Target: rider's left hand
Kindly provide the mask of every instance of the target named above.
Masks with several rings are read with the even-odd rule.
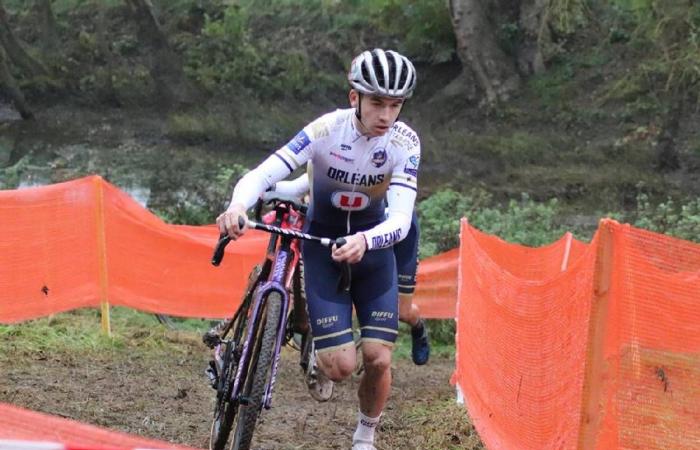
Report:
[[[363,233],[358,233],[345,237],[346,244],[339,248],[335,244],[332,248],[332,257],[335,262],[342,262],[344,261],[350,264],[354,264],[360,261],[367,249],[367,243]]]

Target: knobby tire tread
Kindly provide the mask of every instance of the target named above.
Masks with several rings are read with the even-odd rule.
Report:
[[[234,350],[245,338],[245,331],[247,327],[248,319],[248,310],[251,305],[251,299],[255,292],[259,279],[254,280],[256,281],[251,281],[247,293],[240,305],[246,309],[237,313],[236,323],[232,325],[230,332],[232,340],[230,351],[230,359],[226,366],[225,376],[221,378],[221,382],[225,383],[224,396],[230,396],[238,367],[238,363],[233,361],[233,357]],[[221,422],[219,432],[214,440],[213,433],[213,422],[210,436],[210,450],[224,450],[230,435],[235,416],[238,409],[238,402],[227,401],[222,405],[223,400],[217,400],[214,421],[216,420],[216,415],[219,409],[223,407],[223,421]],[[253,332],[255,336],[258,332],[257,328]],[[254,270],[258,270],[257,266]]]
[[[251,387],[249,397],[251,403],[239,407],[239,414],[231,450],[248,450],[251,444],[255,425],[262,407],[262,402],[266,384],[272,364],[272,358],[278,330],[282,305],[282,295],[278,292],[271,292],[266,298],[266,317],[262,340],[257,358],[251,355],[252,360],[258,359],[253,368],[254,372],[249,372],[248,377],[252,377]]]

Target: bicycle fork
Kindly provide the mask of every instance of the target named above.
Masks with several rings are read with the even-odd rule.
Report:
[[[233,388],[231,392],[231,400],[240,399],[240,404],[247,404],[248,400],[241,397],[241,382],[244,373],[248,372],[250,361],[251,342],[255,339],[253,335],[255,324],[261,322],[263,318],[259,317],[264,310],[263,306],[271,292],[275,291],[281,294],[282,299],[281,312],[279,320],[275,345],[273,351],[270,377],[266,384],[261,404],[266,409],[271,408],[272,391],[275,383],[280,357],[282,344],[285,335],[287,315],[289,308],[289,297],[284,286],[279,280],[284,280],[284,275],[288,253],[279,251],[273,270],[272,280],[264,283],[260,286],[257,292],[252,313],[247,325],[247,334],[237,369]]]

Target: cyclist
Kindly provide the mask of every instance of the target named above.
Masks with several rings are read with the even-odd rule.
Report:
[[[417,305],[413,304],[413,296],[416,284],[416,276],[418,261],[418,246],[420,231],[418,220],[414,210],[411,223],[411,227],[406,238],[397,243],[393,247],[397,268],[399,299],[399,320],[411,326],[412,346],[412,360],[417,365],[423,365],[428,362],[430,351],[427,326],[420,315],[420,311]],[[271,190],[287,196],[302,197],[309,191],[308,174],[304,174],[291,181],[282,181],[275,184]]]
[[[345,237],[347,243],[341,247],[334,246],[330,252],[318,243],[303,241],[302,254],[306,277],[306,292],[320,385],[327,385],[326,379],[339,381],[351,375],[356,367],[356,355],[352,331],[352,306],[356,310],[361,329],[364,369],[358,390],[359,404],[358,424],[353,437],[353,450],[373,450],[375,430],[391,390],[391,351],[398,329],[397,279],[394,255],[390,247],[404,238],[409,231],[416,193],[421,143],[416,133],[404,123],[397,120],[404,103],[413,93],[416,83],[415,67],[406,57],[396,52],[376,49],[359,54],[352,62],[348,73],[350,108],[337,110],[314,120],[285,145],[236,183],[229,208],[216,219],[220,230],[235,240],[247,230],[239,227],[238,221],[256,201],[260,194],[309,161],[311,199],[304,230],[310,233],[331,238]],[[336,283],[341,273],[340,263],[352,264],[352,279],[349,292],[339,291]]]

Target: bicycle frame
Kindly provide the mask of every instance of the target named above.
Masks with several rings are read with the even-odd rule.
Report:
[[[299,241],[288,235],[271,235],[267,258],[272,261],[272,267],[267,280],[257,287],[252,304],[252,311],[247,324],[247,331],[231,394],[231,400],[240,399],[243,374],[247,373],[250,362],[251,345],[256,324],[262,319],[261,314],[264,310],[264,301],[271,292],[278,291],[282,297],[282,309],[279,322],[277,326],[277,335],[272,358],[272,365],[270,375],[261,404],[266,409],[271,408],[272,392],[275,384],[282,346],[286,331],[287,318],[290,310],[290,299],[288,294],[300,255]],[[275,208],[276,217],[271,220],[266,216],[265,222],[275,221],[277,225],[284,229],[298,232],[303,224],[304,216],[290,207],[280,207]]]

